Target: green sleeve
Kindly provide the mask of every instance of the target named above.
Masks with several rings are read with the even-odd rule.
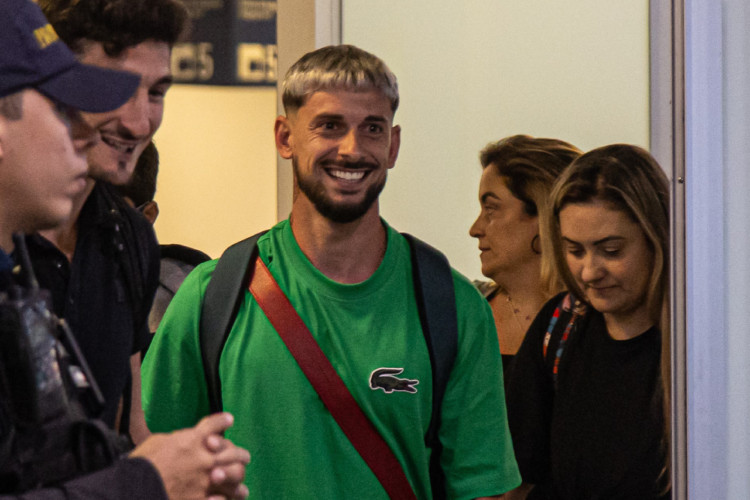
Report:
[[[211,274],[216,265],[216,260],[199,265],[187,277],[170,303],[148,350],[142,366],[142,402],[148,427],[153,432],[166,432],[195,425],[201,418],[209,413],[209,407],[199,342],[199,328],[202,297]]]
[[[447,388],[443,405],[440,438],[444,448],[441,462],[446,473],[448,498],[467,499],[485,496],[499,495],[520,485],[521,481],[514,455],[507,420],[503,383],[502,364],[494,321],[488,304],[466,278],[454,273],[459,330],[459,346],[455,363]]]

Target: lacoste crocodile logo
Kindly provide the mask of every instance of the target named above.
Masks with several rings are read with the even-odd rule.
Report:
[[[402,373],[405,369],[401,368],[378,368],[371,373],[369,383],[372,390],[382,389],[386,393],[391,393],[395,391],[402,392],[416,393],[418,391],[414,386],[420,383],[415,379],[399,378],[395,376]]]

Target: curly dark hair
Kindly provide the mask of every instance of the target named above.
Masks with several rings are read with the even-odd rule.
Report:
[[[119,56],[125,49],[139,44],[147,40],[154,40],[174,45],[180,37],[187,23],[188,13],[184,5],[178,0],[38,0],[39,5],[61,39],[76,53],[81,53],[84,49],[83,42],[88,40],[102,43],[105,53],[111,57]]]

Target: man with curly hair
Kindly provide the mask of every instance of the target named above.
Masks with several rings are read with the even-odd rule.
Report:
[[[171,48],[182,32],[187,19],[187,10],[178,0],[39,0],[40,7],[62,40],[71,48],[81,62],[105,68],[128,71],[140,75],[140,84],[134,95],[120,108],[95,118],[104,123],[99,129],[100,141],[88,151],[89,178],[86,190],[74,200],[73,216],[64,225],[29,237],[28,246],[41,286],[52,291],[55,313],[67,320],[91,366],[106,401],[103,410],[89,404],[89,415],[99,417],[110,426],[130,435],[136,444],[148,435],[140,405],[140,352],[150,338],[147,319],[158,282],[159,266],[158,244],[150,224],[118,196],[109,184],[125,184],[131,176],[138,158],[151,140],[161,123],[165,96],[172,82],[170,67]]]

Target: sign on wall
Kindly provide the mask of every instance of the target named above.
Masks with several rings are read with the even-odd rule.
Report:
[[[171,61],[172,71],[176,82],[212,85],[236,85],[275,86],[277,78],[276,18],[277,0],[183,0],[190,14],[191,26],[188,39],[173,48]]]

